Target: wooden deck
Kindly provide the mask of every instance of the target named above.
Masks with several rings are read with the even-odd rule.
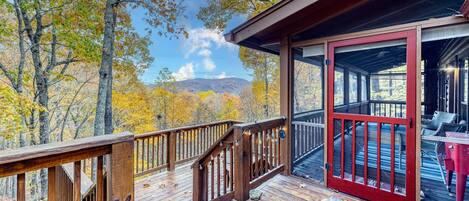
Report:
[[[192,200],[192,171],[189,165],[178,167],[174,172],[165,172],[156,174],[136,181],[135,184],[135,190],[136,200],[142,201],[159,200],[168,200],[181,201]],[[257,188],[262,192],[261,200],[268,201],[282,201],[287,200],[292,201],[333,200],[354,201],[359,199],[343,194],[335,192],[301,178],[278,175]]]

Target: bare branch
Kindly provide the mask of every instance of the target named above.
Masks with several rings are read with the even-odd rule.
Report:
[[[10,82],[13,88],[14,87],[16,90],[16,86],[14,78],[13,78],[6,68],[1,62],[0,64],[0,68],[5,75],[8,79]]]

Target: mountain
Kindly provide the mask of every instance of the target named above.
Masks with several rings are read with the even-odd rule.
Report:
[[[229,93],[237,95],[241,93],[242,89],[251,84],[250,82],[244,79],[238,78],[233,78],[211,79],[207,79],[197,78],[195,79],[190,79],[181,81],[177,81],[174,83],[177,91],[186,91],[194,93],[211,90],[217,93]]]

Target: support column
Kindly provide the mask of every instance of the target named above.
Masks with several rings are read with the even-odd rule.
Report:
[[[287,117],[286,121],[285,130],[285,138],[281,141],[282,161],[285,166],[284,175],[290,175],[292,171],[292,157],[293,159],[292,143],[294,139],[293,131],[291,125],[293,114],[293,100],[292,96],[293,92],[293,61],[291,49],[291,43],[289,38],[290,37],[286,36],[281,39],[280,44],[280,111],[281,115]]]

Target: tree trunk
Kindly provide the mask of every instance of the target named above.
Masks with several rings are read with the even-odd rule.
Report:
[[[99,72],[99,83],[97,103],[96,111],[96,115],[94,125],[94,135],[97,136],[105,134],[106,122],[106,114],[112,115],[112,111],[105,111],[111,109],[113,108],[106,105],[111,104],[110,100],[113,96],[108,96],[108,90],[113,87],[107,85],[112,84],[111,77],[112,77],[111,73],[113,57],[113,48],[115,35],[114,31],[116,15],[115,8],[115,0],[107,0],[106,3],[105,14],[104,18],[105,24],[103,41],[102,58],[101,64]],[[111,126],[106,128],[112,128],[112,122]],[[112,94],[112,90],[110,93]]]

